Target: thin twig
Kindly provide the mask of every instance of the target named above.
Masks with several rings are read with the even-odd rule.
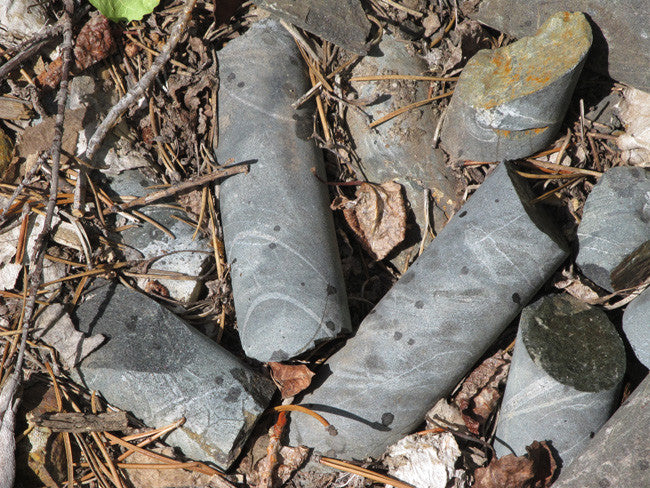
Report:
[[[368,469],[360,467],[344,461],[332,458],[321,457],[317,459],[323,465],[361,476],[374,481],[387,484],[399,488],[413,488],[413,485],[411,485],[383,474],[378,473]]]
[[[249,165],[242,165],[228,166],[224,168],[219,168],[211,173],[187,180],[183,182],[138,198],[109,209],[110,212],[122,211],[133,207],[147,205],[158,200],[174,195],[195,187],[199,187],[216,180],[222,178],[236,174],[249,172]]]
[[[403,113],[413,109],[418,108],[429,103],[438,99],[444,98],[452,95],[454,90],[451,90],[442,94],[419,101],[400,108],[384,116],[370,124],[369,127],[373,128]]]
[[[58,102],[53,143],[51,151],[52,163],[52,171],[50,179],[50,190],[46,213],[42,230],[37,239],[31,259],[29,287],[29,297],[26,303],[23,321],[23,330],[13,373],[11,378],[4,387],[0,395],[2,402],[0,402],[0,433],[6,434],[5,421],[12,429],[13,436],[13,423],[12,408],[15,404],[14,397],[18,387],[22,380],[22,371],[28,336],[34,313],[38,289],[43,280],[42,271],[45,252],[45,246],[51,227],[58,190],[58,176],[60,165],[61,148],[66,104],[68,92],[68,80],[72,54],[73,41],[71,16],[74,9],[72,0],[64,0],[65,9],[61,21],[64,29],[62,47],[63,57],[62,76],[58,94]],[[10,478],[16,474],[11,472],[1,474]],[[3,452],[4,456],[13,456],[13,452]],[[0,445],[0,449],[8,447]]]

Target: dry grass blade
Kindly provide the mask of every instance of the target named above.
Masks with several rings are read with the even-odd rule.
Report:
[[[447,82],[457,81],[460,77],[440,77],[424,75],[402,75],[394,74],[392,75],[383,75],[361,76],[356,76],[349,79],[350,82],[380,81],[389,80],[399,80],[422,81],[435,81],[442,82],[449,81]]]
[[[336,428],[332,425],[324,418],[318,414],[311,410],[305,407],[298,405],[281,405],[273,408],[273,410],[277,412],[290,411],[296,411],[304,413],[311,416],[320,422],[327,430],[330,435],[337,435]]]
[[[418,108],[425,105],[430,103],[433,101],[447,97],[453,95],[453,90],[441,94],[424,100],[423,100],[407,105],[388,114],[373,122],[369,126],[371,129],[401,114],[413,109]]]
[[[591,170],[547,162],[541,161],[531,158],[526,158],[525,161],[534,167],[553,170],[570,174],[576,174],[588,176],[593,176],[599,179],[602,175],[602,172],[595,171]]]
[[[544,200],[549,197],[553,194],[571,185],[581,178],[584,178],[584,175],[578,175],[570,180],[555,188],[550,190],[539,196],[534,199],[529,203],[534,204]]]
[[[354,465],[338,459],[324,457],[320,457],[319,462],[324,465],[330,467],[343,471],[358,475],[376,482],[382,483],[399,488],[414,488],[413,485],[395,479],[389,476],[381,474],[371,470]]]

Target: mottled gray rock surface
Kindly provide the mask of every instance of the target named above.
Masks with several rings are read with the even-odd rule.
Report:
[[[163,427],[185,416],[185,424],[165,438],[168,444],[179,447],[190,458],[214,462],[226,469],[238,455],[242,446],[257,420],[267,406],[275,389],[271,381],[254,372],[245,364],[214,342],[183,322],[172,313],[148,297],[115,284],[103,281],[93,283],[84,302],[77,307],[75,314],[79,330],[87,334],[102,334],[108,338],[107,342],[81,362],[76,371],[76,379],[92,390],[97,390],[113,405],[131,412],[151,427]]]
[[[594,47],[587,61],[588,66],[617,80],[631,85],[645,91],[650,91],[650,11],[647,0],[543,0],[523,1],[501,0],[482,0],[478,5],[478,12],[469,15],[487,25],[516,37],[531,35],[540,27],[544,19],[558,11],[580,11],[587,15],[594,28]]]
[[[432,405],[454,387],[564,259],[568,253],[550,222],[546,221],[541,209],[527,203],[532,196],[525,183],[505,164],[500,164],[361,324],[356,335],[321,368],[315,380],[316,390],[304,397],[301,403],[323,414],[338,430],[338,436],[327,436],[320,424],[305,416],[293,416],[290,428],[291,445],[305,444],[324,454],[353,458],[381,455],[385,448],[416,428]]]
[[[200,277],[212,254],[212,250],[206,237],[199,235],[193,241],[192,236],[194,232],[192,227],[178,220],[174,216],[187,220],[187,215],[182,210],[156,205],[175,203],[169,198],[137,209],[167,229],[173,236],[169,235],[149,222],[143,221],[136,226],[122,231],[120,235],[123,241],[128,247],[125,251],[127,259],[149,259],[159,256],[163,256],[152,263],[147,272],[151,278],[138,278],[139,287],[144,288],[148,279],[158,280],[169,292],[170,297],[184,303],[194,301],[200,290],[202,282]],[[157,183],[148,179],[138,170],[127,170],[113,177],[110,182],[110,189],[118,195],[141,197],[156,190],[148,188]],[[164,279],[160,276],[177,273],[179,279]]]
[[[650,368],[650,287],[628,304],[623,316],[623,330],[637,358],[648,368]]]
[[[650,376],[647,376],[589,443],[583,453],[566,469],[562,471],[557,481],[553,484],[553,488],[637,488],[650,486],[650,417]]]
[[[598,285],[608,290],[613,291],[610,275],[612,271],[622,260],[650,237],[650,170],[632,167],[615,167],[606,172],[592,190],[585,203],[582,220],[578,228],[579,251],[576,260],[584,275]]]
[[[367,18],[359,0],[261,0],[260,6],[271,11],[288,22],[316,35],[358,55],[365,55],[367,51],[366,41],[370,31],[371,24]]]
[[[563,119],[592,41],[591,29],[585,17],[579,13],[560,12],[548,19],[533,37],[526,37],[499,49],[480,51],[468,61],[461,75],[446,113],[441,136],[442,147],[455,159],[486,161],[500,161],[528,156],[546,147],[554,138]]]
[[[497,425],[495,445],[497,456],[501,457],[514,452],[517,456],[526,455],[526,447],[534,441],[549,441],[566,467],[582,451],[593,434],[606,422],[617,401],[619,387],[625,371],[625,350],[622,340],[604,312],[567,295],[552,295],[543,298],[528,306],[522,312],[517,339]]]
[[[364,82],[355,80],[351,84],[360,99],[373,101],[359,109],[349,106],[346,118],[359,160],[353,159],[352,164],[359,175],[374,183],[382,183],[389,180],[394,180],[403,185],[407,199],[415,217],[414,228],[408,228],[401,256],[392,262],[402,270],[413,246],[420,244],[425,223],[424,189],[429,189],[434,203],[430,207],[431,225],[435,232],[439,232],[460,204],[459,185],[452,169],[447,166],[443,152],[433,147],[434,134],[439,116],[430,105],[411,110],[371,129],[369,123],[399,108],[427,98],[428,83],[420,81],[388,80]],[[407,43],[395,39],[392,35],[385,33],[380,44],[358,63],[352,71],[352,76],[369,76],[399,74],[419,75],[427,71],[427,65]]]
[[[293,39],[275,20],[268,18],[257,22],[243,35],[230,42],[219,53],[220,72],[219,109],[220,142],[216,154],[221,163],[232,157],[238,162],[250,162],[250,173],[232,176],[223,182],[220,189],[220,204],[227,259],[231,266],[231,275],[239,335],[246,354],[261,361],[280,361],[305,352],[317,344],[350,330],[349,315],[327,186],[319,181],[312,171],[325,178],[321,152],[311,137],[313,111],[308,107],[293,111],[290,104],[308,90],[304,66]]]

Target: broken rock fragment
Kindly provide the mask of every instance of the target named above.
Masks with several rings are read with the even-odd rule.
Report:
[[[534,441],[549,441],[566,467],[582,451],[592,435],[605,423],[614,407],[625,368],[625,350],[622,340],[604,312],[568,295],[554,295],[545,297],[525,308],[522,313],[518,334],[496,431],[495,451],[499,457],[509,454],[522,455],[526,453],[526,447]]]
[[[633,167],[616,167],[609,170],[603,175],[590,193],[585,203],[582,220],[578,228],[579,252],[575,260],[584,275],[599,286],[610,291],[614,290],[611,279],[611,273],[627,256],[649,239],[650,235],[650,170]]]
[[[548,19],[533,37],[526,37],[510,45],[494,50],[482,50],[470,59],[461,75],[446,113],[441,135],[442,146],[455,160],[500,161],[526,157],[546,147],[554,138],[563,119],[592,41],[591,27],[582,13],[559,12]]]
[[[625,310],[623,317],[623,330],[637,358],[648,368],[650,368],[650,288],[648,288],[630,303]]]
[[[138,279],[139,286],[145,290],[148,282],[159,282],[162,288],[158,287],[161,295],[170,297],[183,303],[193,302],[200,291],[202,282],[200,277],[212,253],[208,238],[199,236],[192,240],[194,229],[177,218],[188,220],[186,214],[180,209],[175,209],[168,206],[172,201],[161,201],[137,209],[159,225],[143,220],[120,233],[123,241],[128,247],[126,253],[128,259],[147,259],[160,258],[153,261],[146,271],[147,277]],[[147,178],[138,170],[127,170],[113,177],[110,183],[111,190],[119,196],[141,197],[153,192],[150,187],[156,184]],[[163,227],[169,232],[164,232],[159,226]]]
[[[394,111],[415,102],[427,99],[429,82],[407,80],[355,81],[354,77],[390,75],[420,75],[428,70],[426,64],[407,43],[397,40],[391,33],[385,33],[380,44],[376,47],[353,68],[351,86],[358,96],[359,108],[353,105],[348,108],[346,118],[359,160],[353,159],[351,164],[360,178],[377,184],[393,180],[403,186],[406,199],[414,218],[407,229],[405,243],[400,246],[402,253],[391,261],[402,270],[426,233],[425,198],[431,198],[429,209],[431,227],[435,233],[439,232],[460,204],[459,185],[452,169],[446,165],[443,151],[432,146],[439,114],[429,105],[413,109],[372,128],[368,124]],[[431,195],[424,194],[426,189]]]
[[[185,417],[187,421],[166,438],[166,443],[180,448],[185,455],[194,459],[213,462],[226,469],[237,456],[258,418],[267,406],[275,389],[271,381],[259,375],[238,359],[150,298],[114,283],[100,281],[93,284],[84,302],[77,307],[76,314],[79,329],[86,334],[102,334],[107,337],[107,342],[81,362],[76,370],[76,379],[91,390],[97,390],[113,405],[128,411],[151,427],[162,427]]]
[[[238,330],[246,355],[261,361],[282,361],[312,349],[317,343],[331,339],[350,329],[346,295],[327,188],[312,171],[325,179],[322,155],[312,138],[312,110],[306,107],[293,111],[291,104],[309,89],[302,60],[293,39],[277,21],[267,18],[254,23],[246,33],[228,43],[219,53],[220,72],[219,111],[220,142],[216,152],[219,161],[234,160],[250,163],[250,173],[236,175],[221,183],[220,204],[227,259],[231,267],[231,275]]]
[[[366,40],[369,34],[371,25],[367,18],[359,0],[303,0],[299,1],[289,0],[261,0],[260,6],[272,12],[286,21],[297,26],[347,50],[362,56],[366,54]]]
[[[316,377],[317,389],[303,398],[301,404],[322,413],[338,430],[338,436],[325,435],[321,425],[310,418],[293,417],[290,427],[291,445],[307,445],[324,454],[358,459],[381,455],[386,446],[411,433],[424,418],[427,411],[438,399],[448,394],[565,258],[567,253],[562,240],[539,208],[529,204],[532,195],[509,164],[500,164],[408,270],[362,322],[356,335],[326,363]]]
[[[601,488],[605,487],[632,488],[650,486],[650,446],[648,442],[650,435],[650,376],[647,376],[589,442],[584,451],[568,468],[562,471],[557,481],[553,484],[553,488]]]

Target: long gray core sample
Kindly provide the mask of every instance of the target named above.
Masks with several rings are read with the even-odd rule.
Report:
[[[220,203],[227,258],[231,266],[231,276],[239,333],[246,354],[261,361],[281,361],[309,350],[319,342],[330,339],[350,330],[346,295],[326,185],[319,181],[312,171],[324,179],[322,154],[310,137],[312,132],[312,110],[306,109],[292,110],[291,104],[309,89],[305,76],[305,68],[292,38],[276,21],[265,19],[252,25],[246,33],[230,42],[219,53],[220,68],[219,113],[220,142],[216,154],[221,163],[230,158],[250,164],[250,172],[227,179],[221,186]]]
[[[626,365],[625,348],[617,331],[604,312],[568,295],[553,295],[542,298],[522,310],[518,334],[496,431],[495,450],[498,457],[513,453],[518,456],[526,454],[526,447],[534,441],[549,441],[566,467],[584,448],[591,437],[607,420],[614,407]]]
[[[322,383],[300,403],[321,413],[338,429],[338,436],[326,436],[319,424],[310,418],[293,417],[290,428],[291,445],[304,444],[326,454],[354,458],[380,455],[386,446],[414,430],[437,399],[449,393],[565,258],[567,254],[565,246],[546,221],[540,209],[527,203],[531,197],[527,187],[513,171],[507,162],[499,165],[411,267],[392,288],[362,323],[357,334],[324,365],[317,378]]]

